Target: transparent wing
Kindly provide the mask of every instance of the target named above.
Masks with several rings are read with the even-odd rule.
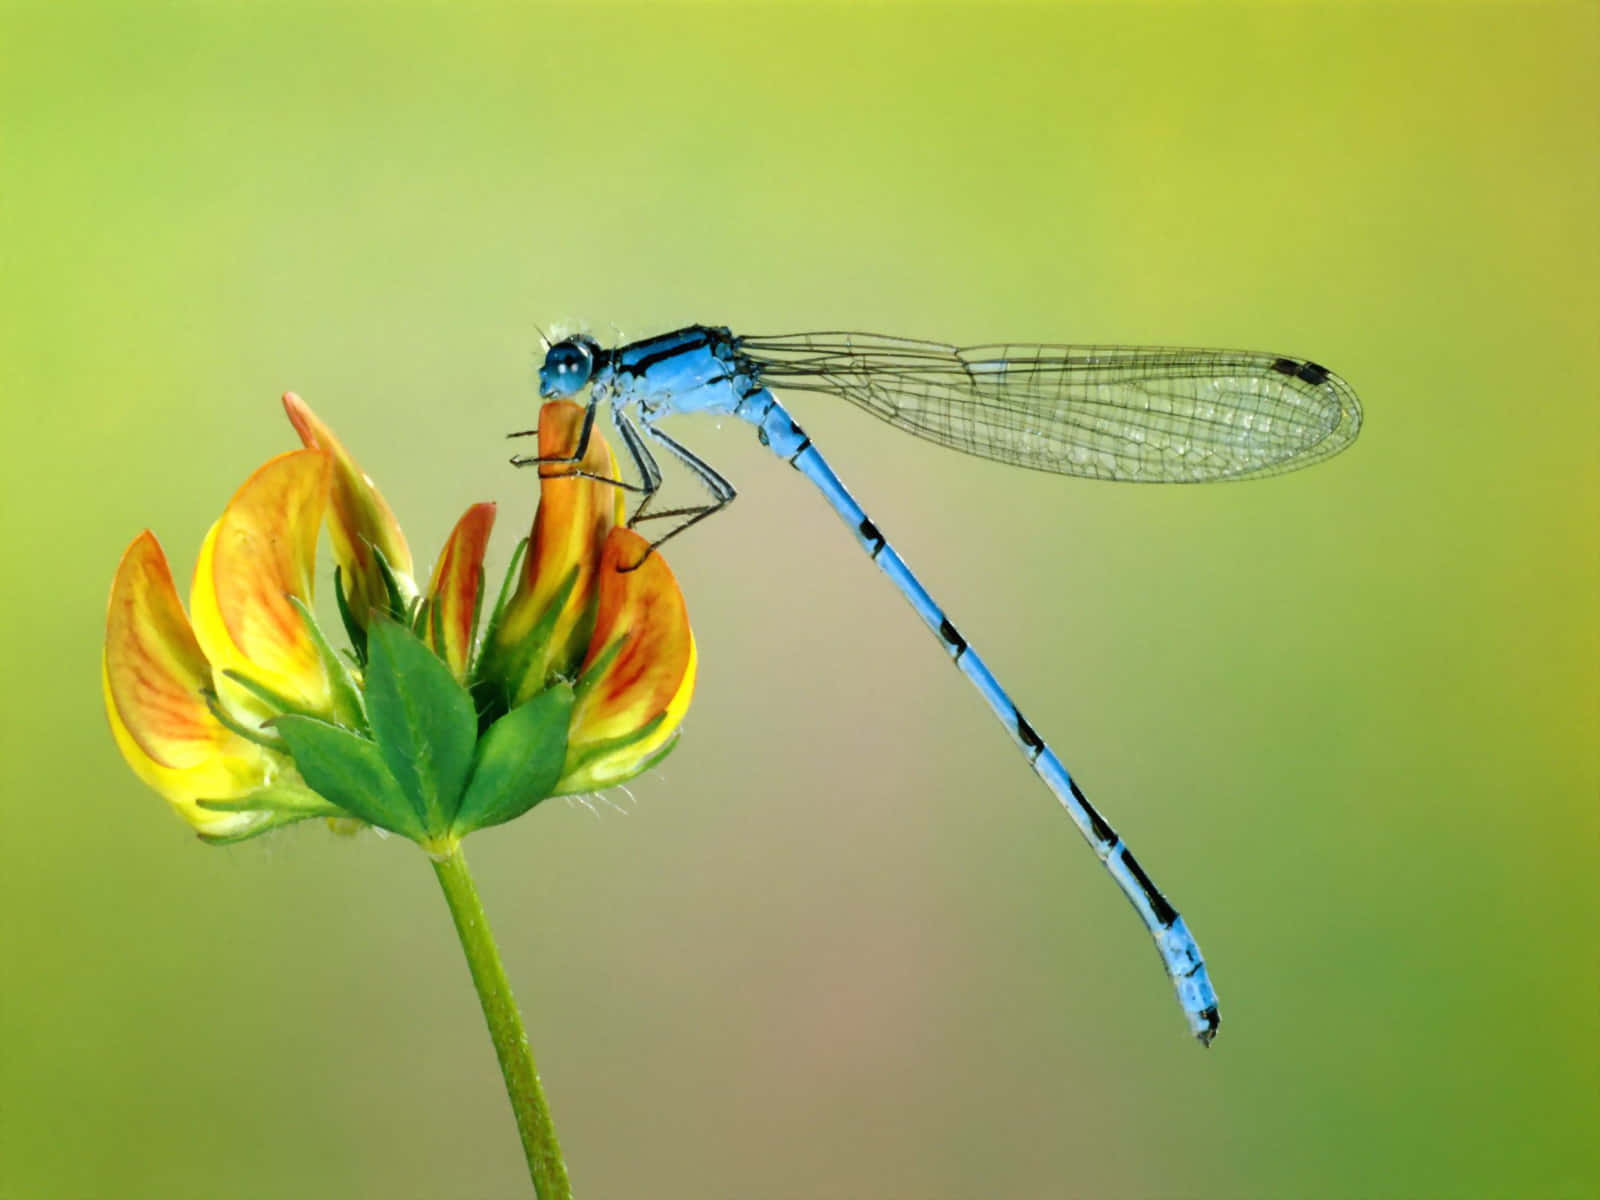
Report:
[[[1329,370],[1307,360],[1262,353],[1211,349],[1002,344],[962,347],[862,333],[826,332],[739,338],[735,346],[758,379],[776,389],[821,391],[840,396],[905,431],[964,452],[1034,469],[1085,477],[1148,482],[1191,482],[1264,476],[1308,465],[1339,452],[1355,439],[1361,424],[1361,406],[1351,387]]]

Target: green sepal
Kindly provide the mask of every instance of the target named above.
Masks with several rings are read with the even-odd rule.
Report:
[[[387,615],[396,620],[403,620],[407,615],[407,604],[393,568],[380,549],[369,541],[366,545],[373,555],[380,577],[385,589],[387,602]],[[374,613],[369,616],[369,626],[376,623],[378,617],[385,614]]]
[[[335,722],[350,728],[365,732],[368,727],[360,693],[341,656],[327,640],[311,612],[299,598],[291,595],[288,600],[300,613],[315,647],[329,683],[331,709]]]
[[[287,714],[272,722],[288,744],[296,767],[310,788],[352,816],[417,841],[425,833],[414,808],[374,742],[348,730],[316,718]]]
[[[256,813],[261,815],[247,827],[223,834],[197,830],[198,836],[207,844],[222,845],[239,843],[294,823],[319,816],[344,817],[344,812],[308,788],[296,782],[280,781],[254,790],[245,796],[229,800],[197,799],[197,806],[211,811]]]
[[[366,630],[357,620],[349,605],[345,590],[342,566],[335,565],[334,590],[337,608],[357,663],[364,666],[366,661]]]
[[[247,827],[224,834],[197,830],[196,834],[204,844],[219,846],[236,844],[318,815],[310,813],[298,814],[263,811],[261,818]]]
[[[225,668],[221,673],[226,678],[237,684],[269,708],[279,713],[310,716],[314,715],[305,705],[293,700],[242,672],[231,668]]]
[[[561,774],[563,778],[584,772],[598,760],[614,755],[648,738],[665,719],[665,714],[660,714],[630,734],[592,744],[569,758]],[[675,736],[667,742],[664,749],[653,752],[626,773],[595,786],[604,787],[626,782],[660,761],[676,742]],[[588,787],[578,790],[578,794],[595,789]]]
[[[374,742],[425,831],[436,835],[450,828],[471,771],[478,727],[477,715],[470,695],[438,657],[406,627],[381,617],[369,626],[365,696]]]
[[[524,559],[529,547],[529,538],[521,538],[514,549],[511,561],[504,575],[500,589],[485,632],[485,642],[491,639],[497,629],[506,606],[513,592]]]
[[[223,705],[214,689],[205,687],[200,692],[212,717],[232,732],[248,741],[279,754],[288,755],[288,748],[281,737],[258,728],[252,728],[231,715]]]
[[[565,611],[578,580],[579,567],[573,566],[531,629],[521,640],[518,647],[519,651],[511,660],[511,669],[506,673],[507,681],[512,685],[511,698],[515,702],[517,692],[531,684],[526,677],[532,659],[543,652],[551,640],[558,620]],[[532,681],[531,687],[534,692],[543,690],[546,680]],[[587,634],[581,640],[587,642]]]
[[[432,595],[420,599],[415,616],[410,625],[413,633],[419,638],[432,640],[435,646],[442,646],[442,610]]]
[[[469,685],[479,716],[480,735],[496,720],[507,713],[511,707],[503,673],[495,670],[494,653],[499,627],[520,575],[520,569],[529,547],[530,539],[525,537],[516,544],[482,637],[479,652],[469,674]]]
[[[344,812],[297,782],[282,781],[262,787],[234,800],[195,800],[195,805],[219,813],[256,813],[259,817],[243,829],[236,829],[228,834],[213,834],[202,829],[194,831],[207,846],[228,846],[248,840],[317,816],[344,816]]]
[[[279,813],[295,813],[305,817],[316,816],[345,816],[345,810],[337,806],[310,788],[294,782],[281,780],[257,789],[242,797],[228,800],[214,800],[200,799],[196,801],[198,807],[214,811],[233,812],[261,811]]]
[[[620,653],[629,636],[625,633],[611,642],[580,676],[575,685],[576,694],[580,698],[589,692]]]
[[[478,670],[481,674],[474,684],[474,694],[482,719],[491,722],[497,719],[518,703],[518,693],[527,686],[532,694],[543,690],[547,682],[543,678],[530,681],[527,677],[532,660],[547,647],[559,617],[565,609],[577,582],[579,570],[575,565],[532,628],[512,648],[497,646],[493,639],[500,616],[498,612],[485,642],[486,651],[480,655]]]
[[[613,780],[577,791],[557,791],[556,796],[581,795],[599,788],[615,786],[629,781],[661,764],[676,748],[679,742],[681,731],[674,731],[667,741],[625,775]],[[582,755],[582,763],[589,763],[599,756],[598,751]],[[618,739],[618,742],[629,742],[635,738]],[[608,748],[614,751],[618,746],[614,743]],[[572,772],[563,771],[564,777]]]
[[[665,743],[639,765],[634,773],[635,777],[659,766],[676,748],[679,743],[681,735],[681,729],[674,731]]]
[[[497,720],[479,740],[472,775],[452,828],[457,837],[519,817],[550,794],[562,773],[566,756],[568,727],[574,700],[572,687],[558,682]]]

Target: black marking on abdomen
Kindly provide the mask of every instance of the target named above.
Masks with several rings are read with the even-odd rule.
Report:
[[[810,437],[806,436],[801,444],[788,460],[791,466],[796,466],[798,457],[811,447],[812,443]],[[795,432],[800,432],[797,426]]]
[[[1125,845],[1121,848],[1121,856],[1124,864],[1139,883],[1151,906],[1156,919],[1163,928],[1169,927],[1177,918],[1178,914],[1157,889]]]
[[[940,636],[953,649],[953,660],[959,661],[968,648],[966,641],[949,620],[941,617],[939,632]]]
[[[865,542],[873,544],[869,554],[875,560],[886,544],[883,536],[870,519],[864,517],[858,527],[858,532]]]
[[[1044,749],[1044,742],[1020,712],[1016,710],[1015,715],[1016,733],[1027,750],[1030,763],[1036,762],[1038,758]]]
[[[1071,793],[1087,814],[1099,844],[1112,844],[1118,840],[1118,835],[1087,799],[1074,779],[1069,776],[1068,782]]]

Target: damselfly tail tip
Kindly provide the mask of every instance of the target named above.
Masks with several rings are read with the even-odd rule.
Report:
[[[1205,1048],[1209,1048],[1217,1033],[1220,1025],[1220,1015],[1217,1007],[1212,1006],[1192,1016],[1191,1023],[1195,1036]]]

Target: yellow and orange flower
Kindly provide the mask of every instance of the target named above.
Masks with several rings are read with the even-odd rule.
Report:
[[[475,504],[459,521],[421,594],[403,533],[381,495],[334,435],[298,397],[284,403],[306,448],[269,459],[236,493],[202,544],[186,617],[161,547],[148,531],[133,540],[117,570],[108,607],[102,683],[112,732],[129,766],[207,840],[231,842],[307,816],[358,817],[436,847],[525,810],[546,796],[602,789],[637,775],[671,749],[692,694],[697,657],[682,596],[664,559],[624,526],[612,452],[595,433],[580,468],[603,479],[580,478],[561,463],[540,467],[541,501],[511,595],[498,604],[476,653],[485,554],[495,515],[493,504]],[[354,648],[353,663],[333,650],[312,617],[316,544],[325,515],[338,572],[339,608]],[[569,402],[554,402],[540,412],[540,456],[559,459],[576,451],[584,410]]]
[[[553,461],[539,467],[541,496],[516,587],[486,638],[479,678],[498,691],[493,699],[509,708],[521,703],[560,677],[571,678],[591,639],[596,612],[600,560],[606,539],[622,520],[624,499],[621,489],[578,474],[614,479],[619,475],[616,459],[603,439],[592,435],[582,461],[569,465]],[[580,439],[585,409],[572,402],[549,402],[542,408],[538,431],[538,458],[554,460],[573,455]]]

